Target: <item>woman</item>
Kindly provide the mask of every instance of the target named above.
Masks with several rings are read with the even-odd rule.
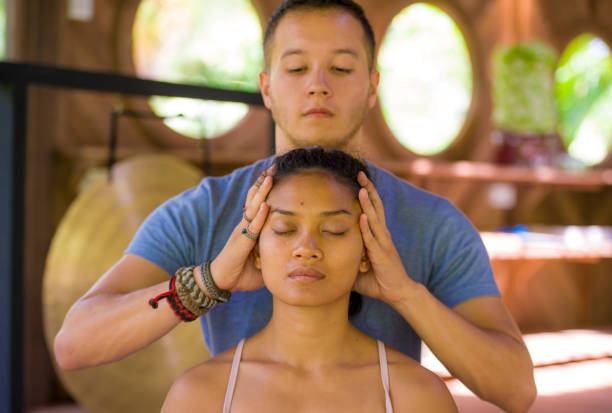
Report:
[[[254,336],[240,342],[237,346],[186,372],[174,383],[164,403],[163,412],[277,412],[406,412],[456,412],[456,407],[442,380],[410,358],[365,335],[351,325],[349,312],[359,311],[359,295],[350,294],[358,274],[367,272],[370,266],[359,227],[366,224],[357,198],[360,188],[357,178],[360,171],[368,175],[367,166],[343,152],[313,148],[295,150],[277,158],[273,186],[262,209],[267,209],[267,218],[259,234],[244,231],[246,236],[260,238],[253,253],[255,267],[260,269],[266,286],[273,296],[273,315],[267,326]]]

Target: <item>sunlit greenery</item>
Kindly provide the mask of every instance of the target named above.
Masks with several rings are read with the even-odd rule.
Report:
[[[139,75],[162,80],[244,91],[257,91],[257,76],[263,66],[262,39],[261,26],[250,0],[143,0],[138,10],[133,31],[134,43],[134,59]],[[248,113],[248,106],[241,103],[215,102],[177,98],[153,97],[150,102],[154,112],[160,116],[183,116],[166,120],[167,124],[178,132],[194,138],[218,136],[235,126]]]
[[[553,134],[556,130],[558,119],[554,90],[554,72],[557,62],[557,54],[551,47],[545,44],[535,42],[496,49],[493,60],[493,99],[494,103],[493,116],[496,128],[506,131],[521,134]]]
[[[378,68],[381,73],[381,81],[379,93],[383,114],[388,125],[399,141],[410,150],[419,154],[428,155],[437,153],[448,147],[457,136],[465,122],[472,96],[472,67],[465,41],[455,22],[444,12],[436,7],[421,3],[416,3],[406,8],[394,18],[381,44],[378,60]]]
[[[0,60],[4,59],[6,54],[6,0],[0,0]]]
[[[609,48],[601,39],[589,34],[583,34],[572,41],[562,55],[555,77],[555,88],[561,120],[560,127],[561,135],[570,155],[587,164],[595,164],[602,161],[612,148],[612,59]]]

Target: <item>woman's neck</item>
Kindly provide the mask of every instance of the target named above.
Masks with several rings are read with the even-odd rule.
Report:
[[[285,363],[293,367],[309,371],[318,370],[350,360],[355,360],[355,352],[347,353],[347,347],[356,350],[361,348],[359,341],[364,341],[365,336],[352,326],[348,319],[348,296],[346,299],[323,306],[309,307],[299,307],[285,304],[274,298],[274,308],[271,320],[258,337],[267,356],[274,361]]]

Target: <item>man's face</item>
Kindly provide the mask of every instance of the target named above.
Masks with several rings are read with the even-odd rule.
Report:
[[[284,151],[299,147],[318,145],[330,148],[345,149],[350,146],[368,111],[375,104],[378,73],[369,69],[363,29],[358,20],[348,13],[336,9],[290,12],[281,19],[275,31],[269,53],[269,66],[267,72],[260,73],[260,88],[266,106],[270,109],[277,124],[277,150]]]

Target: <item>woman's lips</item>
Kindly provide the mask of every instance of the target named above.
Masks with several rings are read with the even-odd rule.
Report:
[[[292,271],[289,275],[289,278],[296,281],[307,282],[314,282],[324,279],[325,275],[316,270],[310,269],[306,270],[302,269]]]

